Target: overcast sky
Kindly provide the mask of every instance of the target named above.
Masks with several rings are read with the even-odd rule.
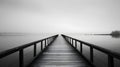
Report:
[[[103,32],[108,33],[112,31],[113,30],[120,30],[120,0],[0,0],[0,32],[57,32],[61,33],[62,32],[70,32],[77,33],[75,32],[86,33],[99,33]]]

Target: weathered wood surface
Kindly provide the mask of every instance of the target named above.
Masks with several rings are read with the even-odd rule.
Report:
[[[88,65],[87,63],[82,57],[77,54],[79,53],[76,53],[72,47],[60,36],[56,39],[56,41],[47,49],[49,50],[47,50],[43,53],[42,57],[40,57],[31,64],[31,67],[90,67],[89,63]]]

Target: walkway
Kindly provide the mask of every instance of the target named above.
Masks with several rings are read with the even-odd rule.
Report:
[[[58,36],[58,37],[52,45],[43,53],[42,57],[40,57],[31,64],[31,67],[90,67],[89,63],[88,65],[87,63],[79,54],[78,56],[78,52],[77,54],[72,47],[60,36]]]

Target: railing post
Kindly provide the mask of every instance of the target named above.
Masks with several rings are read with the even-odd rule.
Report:
[[[68,36],[68,41],[70,44],[70,38]]]
[[[41,52],[43,49],[43,39],[41,42]]]
[[[90,46],[90,60],[93,64],[94,59],[93,61],[93,48],[94,47]]]
[[[72,44],[72,37],[71,39],[71,46]]]
[[[19,52],[19,67],[24,67],[24,55],[23,50],[22,48]]]
[[[72,39],[70,37],[70,45],[72,43]]]
[[[35,42],[34,47],[34,58],[36,56],[36,52],[37,48],[36,49],[37,46]]]
[[[74,40],[72,38],[72,46],[74,46],[74,41],[73,43]]]
[[[49,38],[49,45],[51,41],[51,38]]]
[[[75,48],[77,48],[77,41],[75,39]]]
[[[45,39],[45,48],[47,45],[47,39]]]
[[[82,55],[82,42],[80,42],[80,51]]]
[[[114,60],[112,56],[108,55],[108,67],[114,67]]]

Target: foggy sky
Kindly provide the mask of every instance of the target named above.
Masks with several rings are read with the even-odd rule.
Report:
[[[87,33],[102,33],[100,32],[108,33],[114,30],[120,30],[120,0],[0,0],[0,32],[37,32],[35,33],[42,32],[60,32],[58,33],[67,32],[71,32],[76,33],[80,32]]]

